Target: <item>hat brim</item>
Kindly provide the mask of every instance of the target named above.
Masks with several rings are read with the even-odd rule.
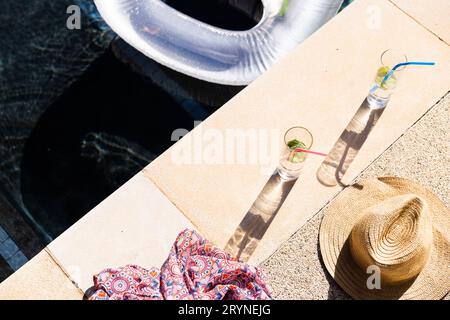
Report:
[[[353,185],[342,192],[331,204],[327,209],[321,224],[319,238],[321,255],[326,268],[340,286],[351,296],[356,299],[440,299],[450,291],[450,249],[449,245],[450,219],[450,210],[433,194],[421,186],[407,179],[392,177],[380,177],[380,178],[365,180]],[[426,200],[430,211],[433,224],[433,245],[428,262],[416,278],[399,285],[388,285],[381,280],[381,289],[368,289],[367,281],[371,274],[360,268],[353,260],[348,243],[350,234],[353,227],[367,208],[376,204],[390,197],[404,194],[415,194]]]

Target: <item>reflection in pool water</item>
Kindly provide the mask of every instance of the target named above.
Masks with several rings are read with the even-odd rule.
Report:
[[[171,137],[173,131],[179,128],[192,129],[195,120],[202,120],[221,105],[208,105],[175,93],[168,93],[149,78],[145,78],[132,71],[108,50],[103,56],[95,61],[83,76],[54,103],[45,112],[40,118],[27,141],[21,168],[22,174],[22,193],[24,203],[37,221],[53,239],[164,151],[172,144]],[[177,76],[172,71],[160,66],[154,65],[154,69],[158,68],[161,82],[163,75]],[[205,85],[204,90],[208,91],[209,84],[190,79],[190,84]],[[222,91],[230,95],[222,94],[222,99],[229,100],[235,92],[230,91]],[[178,75],[179,84],[185,76]]]
[[[91,0],[42,0],[38,1],[17,0],[3,2],[0,12],[0,72],[0,225],[29,259],[45,244],[52,240],[173,143],[170,139],[173,130],[179,128],[191,129],[195,120],[202,120],[243,88],[209,84],[181,75],[146,58],[119,40],[112,42],[114,35],[102,21]],[[232,29],[243,30],[255,25],[260,16],[259,8],[254,0],[255,8],[252,18],[234,10],[228,11],[236,16],[224,19],[223,10],[218,10],[216,16],[205,6],[191,14],[207,15],[208,23]],[[71,31],[66,28],[66,8],[74,3],[81,4],[84,13],[82,29]],[[11,271],[0,251],[0,281]],[[181,10],[191,10],[183,1],[169,0],[171,5]]]
[[[170,139],[172,131],[179,128],[192,129],[195,120],[202,120],[242,89],[241,87],[227,87],[210,84],[190,78],[163,67],[143,56],[120,40],[113,40],[114,35],[102,21],[90,0],[76,0],[84,12],[82,29],[73,31],[66,28],[66,8],[74,2],[70,0],[51,1],[45,0],[31,4],[25,0],[3,3],[0,18],[4,23],[0,27],[0,39],[0,223],[29,258],[40,249],[35,240],[39,237],[43,243],[47,243],[57,236],[173,143]],[[253,23],[249,17],[236,12],[238,18],[236,26],[244,27]],[[219,14],[217,18],[223,22],[223,17]],[[0,253],[0,270],[3,262]]]
[[[0,281],[12,271],[18,268],[25,261],[19,257],[32,258],[42,247],[43,243],[51,240],[37,223],[31,211],[23,202],[21,181],[22,175],[21,164],[26,143],[37,122],[48,106],[83,73],[88,65],[106,50],[114,34],[108,30],[95,13],[93,3],[85,0],[44,0],[38,1],[17,0],[2,2],[0,13],[0,74],[0,226],[2,230],[0,237]],[[86,13],[93,13],[90,19],[82,19],[82,30],[69,31],[66,27],[66,11],[68,6],[75,3],[82,4]],[[8,237],[5,241],[4,234]]]
[[[23,202],[21,190],[21,165],[25,144],[39,118],[49,105],[75,80],[82,74],[91,61],[95,60],[106,49],[112,38],[112,34],[101,24],[94,24],[87,19],[83,19],[82,30],[71,31],[66,28],[66,10],[69,5],[74,4],[74,0],[62,0],[56,1],[44,0],[32,2],[25,0],[3,1],[0,15],[0,85],[0,223],[12,238],[16,238],[20,247],[28,247],[35,237],[31,229],[26,229],[26,220],[46,241],[50,240],[35,221],[31,212]],[[84,10],[93,10],[92,3],[82,0]],[[0,253],[0,266],[2,257],[7,259]],[[32,255],[33,250],[26,250]],[[15,222],[9,225],[10,220]]]

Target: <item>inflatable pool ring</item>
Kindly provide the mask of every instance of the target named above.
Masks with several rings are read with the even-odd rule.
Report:
[[[276,60],[285,55],[319,28],[337,13],[344,0],[262,0],[263,8],[262,18],[256,26],[247,31],[233,31],[212,26],[197,20],[178,11],[160,0],[94,0],[102,17],[121,38],[150,58],[177,71],[199,79],[221,84],[236,85],[245,85],[251,82],[271,66]],[[232,3],[237,0],[227,0]]]

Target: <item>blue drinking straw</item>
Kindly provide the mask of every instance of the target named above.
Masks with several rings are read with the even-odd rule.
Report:
[[[403,66],[412,65],[425,65],[430,66],[435,65],[435,62],[403,62],[405,63],[400,63],[394,66],[393,69],[388,72],[383,79],[380,84],[380,86],[392,75],[394,71]],[[376,84],[371,88],[370,93],[372,93],[379,87],[378,84]]]

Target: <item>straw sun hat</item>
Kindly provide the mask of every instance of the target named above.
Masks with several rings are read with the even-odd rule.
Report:
[[[320,250],[326,268],[340,286],[355,299],[441,299],[450,289],[450,210],[433,194],[414,182],[405,179],[392,177],[382,177],[362,181],[344,190],[327,209],[320,230]],[[379,274],[380,284],[378,288],[373,288],[375,274]]]

